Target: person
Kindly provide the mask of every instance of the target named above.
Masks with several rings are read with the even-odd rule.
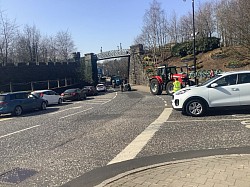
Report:
[[[121,88],[121,92],[125,91],[124,90],[124,84],[122,80],[120,87]]]
[[[173,83],[174,87],[173,86],[173,91],[174,93],[181,89],[181,84],[179,80],[178,79],[177,77]]]
[[[210,74],[210,78],[214,77],[214,73],[213,69],[211,69]]]
[[[112,80],[112,87],[115,88],[115,80]]]

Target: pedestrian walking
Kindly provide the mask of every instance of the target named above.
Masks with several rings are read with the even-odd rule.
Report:
[[[181,84],[179,80],[178,79],[177,77],[173,83],[173,87],[174,85],[173,90],[174,93],[181,89]]]

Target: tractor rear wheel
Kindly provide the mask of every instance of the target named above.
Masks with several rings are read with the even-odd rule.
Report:
[[[173,81],[169,81],[166,86],[166,93],[169,95],[173,95],[174,92],[173,87],[174,89]]]
[[[150,90],[152,94],[157,95],[161,95],[162,93],[162,87],[160,83],[159,83],[157,79],[152,79],[150,82]]]

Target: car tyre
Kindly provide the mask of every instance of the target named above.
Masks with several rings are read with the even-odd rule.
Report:
[[[189,101],[188,101],[185,107],[185,113],[186,113],[191,116],[196,117],[198,117],[204,115],[205,111],[206,111],[206,107],[203,101],[199,99],[193,99]]]
[[[40,110],[46,110],[47,106],[47,103],[46,102],[42,102],[41,105]]]
[[[59,98],[58,103],[59,105],[62,104],[63,100],[62,98]]]
[[[15,116],[20,116],[23,112],[23,110],[21,106],[16,106],[12,114]]]

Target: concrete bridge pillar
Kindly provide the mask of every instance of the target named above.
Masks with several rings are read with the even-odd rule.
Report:
[[[142,44],[140,44],[136,45],[130,46],[130,56],[129,73],[129,83],[132,84],[142,84],[140,78],[141,78],[141,74],[143,69],[142,68],[141,57],[144,53],[143,46]]]
[[[93,82],[94,85],[97,85],[98,83],[98,79],[97,62],[97,58],[96,54],[92,53],[87,53],[89,54],[85,54],[85,79],[88,81]]]

